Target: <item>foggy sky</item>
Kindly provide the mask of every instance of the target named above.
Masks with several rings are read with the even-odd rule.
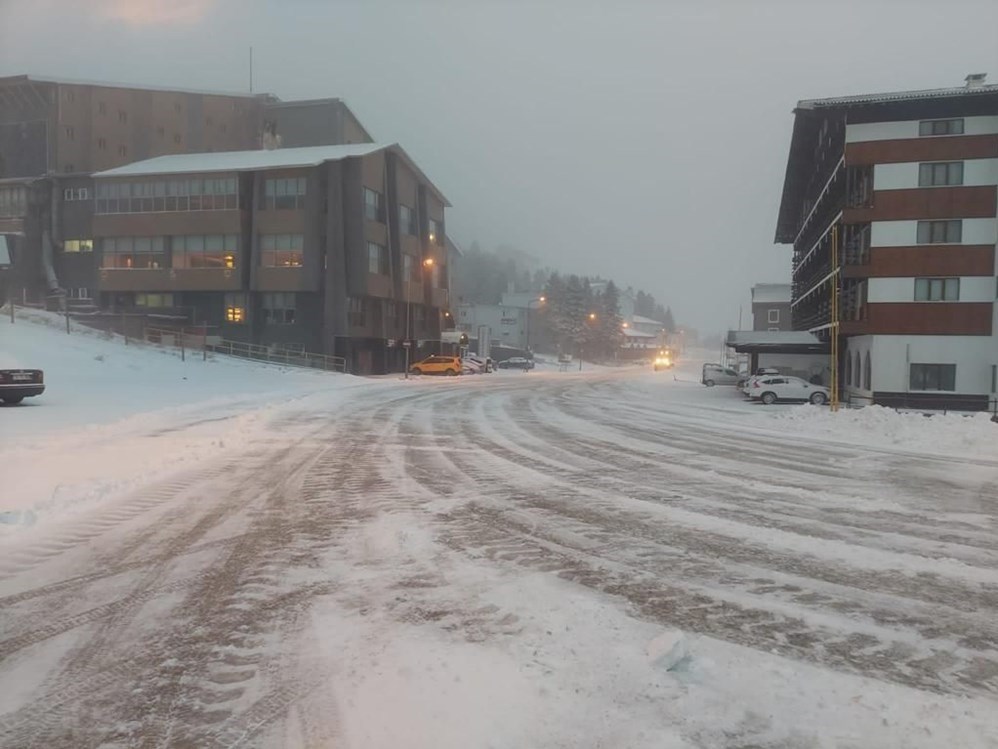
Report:
[[[961,85],[967,72],[986,72],[998,80],[998,1],[870,1],[588,2],[323,2],[319,0],[0,0],[0,75],[24,73],[190,88],[247,90],[249,46],[254,46],[254,88],[288,99],[339,96],[348,103],[378,142],[400,142],[455,205],[447,215],[448,232],[461,244],[513,244],[563,271],[598,274],[644,289],[672,307],[677,321],[710,332],[735,327],[753,282],[790,280],[789,249],[772,243],[796,100],[866,92]]]

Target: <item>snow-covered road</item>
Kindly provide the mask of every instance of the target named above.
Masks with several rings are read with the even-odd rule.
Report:
[[[371,381],[334,394],[320,391],[268,409],[265,428],[252,429],[232,448],[138,486],[80,516],[7,538],[0,554],[0,747],[841,747],[998,746],[998,456],[984,448],[944,457],[905,443],[858,446],[818,434],[784,406],[785,419],[738,403],[732,393],[646,372],[606,370],[579,374],[533,373],[416,381]],[[197,430],[210,412],[174,430]]]

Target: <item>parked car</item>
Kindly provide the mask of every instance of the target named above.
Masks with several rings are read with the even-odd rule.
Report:
[[[494,367],[491,358],[487,357],[480,357],[476,355],[466,355],[462,360],[463,374],[482,374],[494,372]]]
[[[26,397],[31,397],[39,395],[45,391],[43,371],[35,369],[2,369],[0,373],[0,399],[5,404],[18,404]]]
[[[417,375],[428,374],[438,374],[452,376],[456,376],[462,373],[463,369],[461,357],[433,355],[428,357],[421,361],[414,364],[410,367],[410,372]]]
[[[744,391],[752,378],[755,378],[765,376],[775,376],[781,374],[779,370],[775,368],[762,367],[750,372],[743,373],[739,376],[739,380],[736,386]]]
[[[716,385],[735,385],[738,380],[738,373],[733,369],[717,364],[709,363],[703,365],[701,383],[708,387],[712,387]]]
[[[823,386],[812,384],[798,377],[781,375],[752,378],[748,396],[754,400],[758,400],[767,405],[782,401],[807,401],[816,405],[823,405],[829,400],[829,390]]]
[[[534,368],[534,364],[533,360],[522,357],[511,357],[511,358],[498,362],[497,367],[501,369],[520,369],[526,371]]]

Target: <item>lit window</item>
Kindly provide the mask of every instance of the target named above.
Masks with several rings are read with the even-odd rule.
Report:
[[[63,250],[68,253],[91,252],[93,251],[93,239],[68,239],[63,242]]]

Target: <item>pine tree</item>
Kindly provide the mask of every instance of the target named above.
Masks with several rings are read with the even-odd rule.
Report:
[[[664,327],[671,333],[676,332],[676,325],[670,307],[666,307],[663,319]]]
[[[613,358],[624,342],[623,327],[623,320],[620,313],[619,302],[619,290],[611,279],[607,284],[603,293],[599,299],[599,309],[598,316],[599,344],[602,355],[608,359]]]

